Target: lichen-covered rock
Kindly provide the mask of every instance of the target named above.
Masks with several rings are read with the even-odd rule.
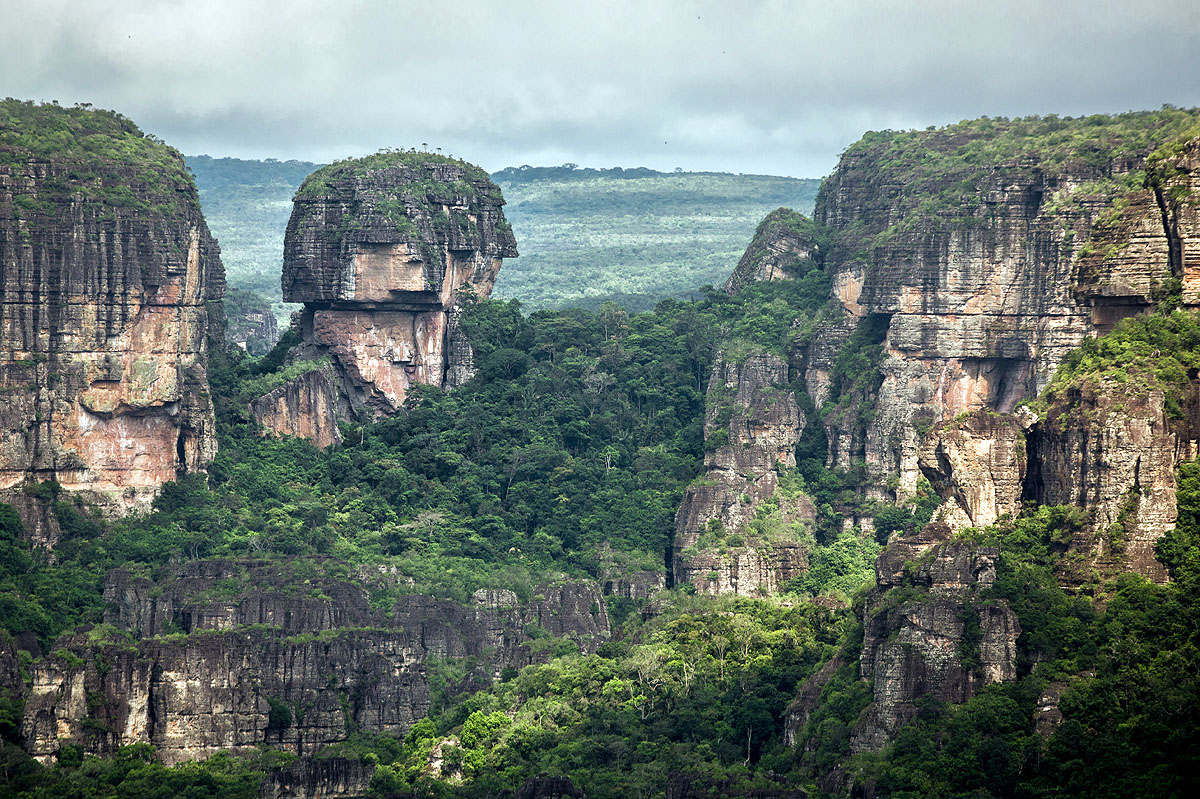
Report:
[[[982,601],[980,592],[994,583],[997,550],[959,541],[944,541],[950,528],[931,522],[917,537],[895,541],[876,560],[876,586],[864,606],[864,636],[859,673],[872,685],[873,701],[854,728],[850,746],[857,752],[880,750],[916,712],[918,701],[927,696],[953,703],[965,702],[986,684],[1016,679],[1016,642],[1021,630],[1015,615],[1003,600]]]
[[[207,301],[220,299],[225,285],[217,247],[205,224],[193,181],[179,153],[144,135],[129,121],[111,112],[41,106],[9,100],[2,103],[4,146],[0,147],[0,393],[0,492],[11,496],[24,482],[52,480],[114,514],[147,507],[163,484],[181,472],[202,471],[215,455],[214,417],[207,381]]]
[[[814,235],[811,222],[804,216],[787,208],[778,208],[761,221],[751,242],[724,287],[727,294],[735,294],[751,282],[788,279],[796,273],[809,271],[819,256],[819,246]]]
[[[54,655],[36,663],[22,723],[27,749],[45,761],[68,739],[81,742],[89,753],[112,754],[120,745],[151,742],[166,763],[206,757],[221,750],[248,751],[262,743],[283,745],[303,756],[345,739],[351,730],[401,735],[429,710],[429,680],[424,666],[428,658],[471,658],[479,664],[478,688],[508,667],[520,668],[550,658],[549,636],[573,640],[584,653],[592,653],[610,634],[605,600],[597,584],[579,581],[538,586],[526,602],[504,588],[478,591],[469,605],[418,595],[400,596],[390,608],[372,607],[367,588],[395,587],[386,574],[345,576],[350,568],[336,562],[215,560],[189,562],[157,582],[121,569],[111,571],[105,583],[106,625],[66,635],[55,644]]]
[[[774,497],[782,525],[813,521],[816,511],[808,497],[776,497],[779,466],[795,467],[795,447],[803,430],[802,417],[788,385],[788,365],[779,356],[753,353],[740,362],[720,356],[714,366],[706,399],[705,437],[706,441],[705,472],[702,478],[687,488],[677,516],[673,552],[674,579],[678,583],[692,583],[700,592],[750,594],[774,591],[807,568],[807,546],[791,537],[772,541],[752,534],[747,527],[764,501]]]
[[[517,256],[514,236],[503,215],[501,193],[481,169],[462,162],[422,153],[388,153],[336,163],[311,174],[297,194],[285,238],[283,281],[284,300],[306,304],[300,318],[304,357],[329,356],[341,399],[335,406],[340,418],[375,418],[396,412],[413,384],[454,387],[467,381],[473,372],[471,349],[458,324],[454,306],[461,290],[488,297],[504,258]],[[300,407],[260,418],[265,430],[287,435],[302,435],[317,425],[287,418],[287,412],[305,413]]]

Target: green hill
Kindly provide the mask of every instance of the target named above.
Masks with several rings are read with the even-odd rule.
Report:
[[[611,299],[631,310],[646,310],[664,298],[694,296],[701,285],[722,283],[733,269],[763,216],[781,205],[809,214],[821,181],[772,176],[695,172],[662,173],[646,169],[583,169],[566,166],[509,168],[491,175],[502,189],[508,204],[504,210],[517,235],[521,258],[506,262],[497,283],[494,297],[520,300],[527,309],[573,306],[595,307]]]

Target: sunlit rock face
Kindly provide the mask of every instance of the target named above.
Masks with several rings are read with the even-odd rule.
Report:
[[[311,175],[298,192],[286,234],[283,276],[284,300],[306,304],[299,319],[303,342],[295,354],[301,358],[328,357],[336,375],[342,403],[330,403],[314,396],[299,405],[336,411],[342,405],[355,417],[372,418],[396,412],[413,384],[455,386],[471,376],[471,352],[457,326],[456,303],[464,290],[482,298],[489,296],[504,257],[517,256],[514,236],[503,215],[501,193],[481,169],[462,162],[422,153],[390,153],[336,163]],[[263,428],[280,434],[305,435],[304,429],[337,427],[330,423],[296,423],[290,410],[270,409],[257,402],[251,409]]]
[[[174,480],[179,472],[202,471],[215,455],[216,443],[207,376],[208,301],[221,299],[225,283],[217,246],[204,221],[193,182],[178,152],[144,136],[127,119],[107,113],[5,102],[15,119],[17,140],[32,141],[57,130],[67,143],[60,152],[5,150],[0,161],[0,431],[0,494],[24,512],[30,534],[44,546],[54,543],[56,527],[22,493],[22,486],[50,479],[109,513],[147,508],[163,482]],[[90,148],[121,151],[118,161],[68,143],[87,133]]]

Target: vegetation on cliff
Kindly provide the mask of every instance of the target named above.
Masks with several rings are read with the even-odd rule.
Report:
[[[133,122],[118,113],[82,105],[67,108],[56,104],[45,105],[7,98],[0,102],[0,168],[8,172],[30,163],[54,164],[54,169],[35,192],[21,192],[14,195],[11,208],[17,217],[34,224],[78,192],[85,200],[96,200],[101,206],[129,209],[130,213],[151,212],[165,217],[175,214],[179,206],[179,194],[195,196],[195,185],[180,153],[154,137],[143,133]]]
[[[870,251],[900,233],[980,226],[989,222],[992,206],[988,193],[1004,189],[992,184],[994,166],[1037,171],[1051,191],[1028,197],[1032,214],[1041,206],[1057,208],[1069,218],[1071,206],[1112,207],[1130,192],[1146,185],[1147,171],[1132,166],[1161,149],[1159,160],[1181,141],[1194,136],[1200,119],[1200,110],[1165,107],[1158,111],[1082,117],[1036,116],[1012,119],[986,117],[922,131],[871,131],[846,149],[838,169],[826,180],[825,201],[818,200],[818,218],[845,179],[869,173],[872,182],[889,188],[864,197],[854,220],[843,220],[839,245],[850,256],[868,260]],[[1056,179],[1072,173],[1091,177],[1081,183],[1071,180],[1059,188]],[[864,223],[867,218],[889,220],[883,228]]]

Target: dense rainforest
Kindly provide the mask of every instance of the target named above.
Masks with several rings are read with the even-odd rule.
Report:
[[[825,197],[824,221],[793,226],[813,243],[813,257],[787,258],[781,278],[749,283],[734,295],[705,286],[693,300],[668,299],[638,314],[609,301],[596,308],[524,309],[518,300],[461,298],[461,325],[473,349],[475,376],[454,390],[414,385],[398,414],[377,421],[342,424],[340,444],[322,450],[301,439],[261,437],[246,404],[322,364],[294,357],[302,331],[289,328],[273,350],[257,358],[225,343],[218,321],[209,330],[208,372],[220,449],[208,470],[165,485],[150,514],[104,519],[54,481],[26,484],[28,499],[52,515],[63,532],[52,552],[30,545],[17,512],[0,503],[0,623],[7,638],[25,637],[13,670],[28,682],[35,656],[83,661],[61,636],[77,630],[103,654],[134,647],[132,634],[105,621],[116,599],[104,591],[111,569],[164,582],[194,563],[240,558],[268,564],[295,595],[319,598],[333,580],[362,583],[372,609],[382,613],[410,594],[468,603],[478,589],[511,591],[523,602],[575,577],[603,582],[632,573],[667,575],[663,591],[603,597],[613,634],[590,653],[570,638],[527,624],[529,665],[491,673],[473,656],[429,659],[429,713],[400,736],[363,732],[345,707],[347,738],[315,755],[368,765],[372,797],[492,797],[519,790],[530,777],[565,777],[591,797],[821,796],[966,797],[1186,796],[1200,761],[1200,463],[1184,457],[1176,472],[1177,523],[1153,547],[1166,581],[1098,567],[1085,584],[1064,579],[1093,520],[1085,507],[1018,494],[1016,511],[951,533],[935,515],[944,499],[925,478],[909,493],[875,482],[864,454],[890,352],[884,338],[891,314],[871,312],[851,320],[823,366],[828,389],[819,397],[799,365],[768,393],[772,409],[792,402],[805,420],[772,496],[752,506],[742,530],[705,529],[723,555],[742,552],[745,536],[786,533],[804,546],[807,568],[772,594],[710,596],[697,583],[671,583],[676,514],[687,491],[704,489],[737,413],[709,383],[719,365],[813,351],[843,315],[840,262],[887,272],[870,260],[907,234],[990,225],[983,205],[958,200],[997,192],[983,177],[991,161],[1058,152],[1069,162],[1143,151],[1147,117],[979,121],[932,132],[870,134],[846,153],[853,168],[906,175],[911,194],[896,193],[899,223],[875,230],[858,221],[834,231]],[[0,793],[16,797],[251,797],[297,758],[288,747],[262,742],[254,754],[163,765],[150,744],[121,745],[110,758],[86,755],[82,742],[67,742],[43,765],[22,748],[22,691],[7,685],[0,694]],[[1178,278],[1156,287],[1154,301],[1073,348],[1025,408],[1042,417],[1065,405],[1087,417],[1081,397],[1117,386],[1119,412],[1149,393],[1173,422],[1195,414],[1194,379],[1200,364],[1200,322]],[[903,629],[871,630],[872,618],[912,612],[929,597],[938,556],[959,550],[986,564],[989,582],[950,614],[962,633],[949,652],[975,687],[958,703],[926,695],[885,746],[865,748],[854,735],[875,699],[859,665],[872,636],[895,644]],[[984,615],[1002,608],[1019,622],[1011,678],[985,681]],[[1060,205],[1102,205],[1146,185],[1143,170],[1063,190]],[[1132,541],[1134,501],[1153,486],[1137,484],[1103,541],[1118,554]],[[269,729],[278,738],[315,709],[270,697]],[[889,571],[888,551],[926,540],[939,525],[947,539]],[[1163,112],[1157,140],[1191,134],[1195,113]],[[216,634],[168,623],[154,638],[167,644]],[[972,421],[965,412],[937,423],[918,416],[921,436]],[[859,448],[842,460],[829,433],[859,436]],[[785,510],[798,496],[811,499],[811,520],[796,520]],[[231,580],[209,589],[211,600],[227,600],[244,587]],[[851,192],[854,172],[846,168],[826,182]],[[320,645],[334,640],[324,631],[293,636]],[[87,666],[103,680],[114,664],[93,659]],[[104,696],[89,692],[87,713],[103,709]],[[363,580],[365,568],[404,579]],[[584,187],[601,175],[563,177]],[[89,714],[97,737],[113,733]],[[1061,426],[1084,422],[1062,411]],[[1010,416],[984,407],[984,420]],[[1058,721],[1045,720],[1049,695]]]

